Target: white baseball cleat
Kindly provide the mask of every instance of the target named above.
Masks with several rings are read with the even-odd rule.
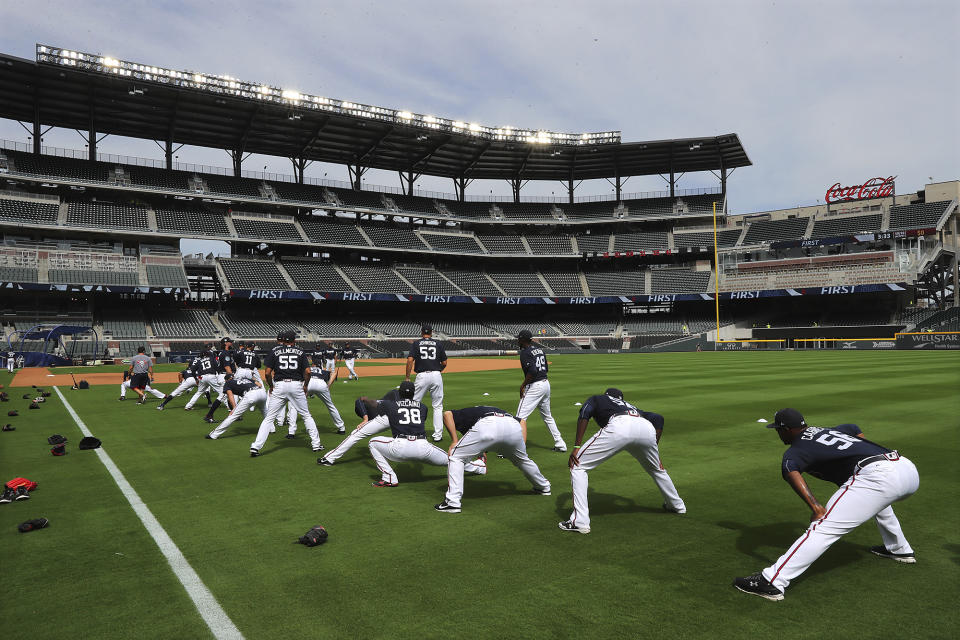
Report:
[[[433,441],[437,442],[442,440],[442,434],[434,434],[432,437]]]
[[[661,506],[663,507],[664,511],[672,513],[681,514],[686,514],[686,508],[684,507],[680,508],[676,508],[672,507],[665,503]]]

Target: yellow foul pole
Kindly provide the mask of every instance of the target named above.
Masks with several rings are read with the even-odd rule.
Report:
[[[720,342],[719,329],[719,268],[717,242],[717,235],[716,200],[713,203],[713,225],[714,247],[714,260],[715,282],[715,299],[716,321],[716,342]]]

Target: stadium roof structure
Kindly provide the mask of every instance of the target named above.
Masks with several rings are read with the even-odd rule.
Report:
[[[41,126],[63,127],[89,132],[91,158],[95,158],[97,141],[110,134],[165,142],[168,165],[174,144],[186,144],[222,149],[232,153],[235,170],[249,152],[293,159],[295,172],[311,160],[347,165],[359,185],[359,175],[368,168],[397,171],[411,180],[420,175],[447,177],[457,180],[504,179],[515,183],[515,193],[523,180],[573,181],[660,174],[672,176],[687,172],[714,171],[724,184],[727,172],[751,163],[736,133],[708,137],[623,143],[618,132],[570,134],[485,127],[383,108],[312,96],[217,76],[170,70],[38,45],[36,61],[0,54],[0,117],[33,124],[34,148],[38,151]]]

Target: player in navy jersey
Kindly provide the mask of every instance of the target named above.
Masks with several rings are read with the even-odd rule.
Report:
[[[416,372],[414,400],[422,400],[429,392],[433,411],[433,432],[432,437],[434,441],[440,441],[442,437],[443,423],[442,419],[443,409],[443,381],[441,373],[447,366],[447,356],[443,345],[432,337],[432,325],[424,324],[421,328],[421,338],[412,343],[407,358],[405,379],[409,382],[412,372]]]
[[[790,446],[782,457],[781,471],[783,477],[811,510],[811,523],[804,534],[773,564],[759,573],[736,579],[733,584],[739,590],[771,600],[782,600],[784,591],[791,581],[800,575],[839,538],[871,518],[875,519],[884,545],[870,548],[874,554],[904,563],[915,563],[914,552],[904,535],[891,505],[912,495],[919,487],[919,476],[912,462],[897,452],[865,439],[862,431],[856,424],[843,424],[833,428],[809,427],[802,415],[793,408],[779,410],[769,428],[775,428],[783,443]],[[824,507],[815,497],[803,477],[803,473],[837,484],[839,488]]]
[[[400,399],[399,389],[392,389],[379,400],[362,396],[355,401],[355,412],[361,419],[360,424],[335,447],[322,457],[318,458],[317,463],[322,466],[331,466],[355,444],[364,438],[373,436],[390,427],[389,418],[380,406],[386,401],[395,401]]]
[[[548,364],[543,349],[532,342],[532,334],[528,329],[521,330],[517,337],[520,348],[519,355],[522,370],[524,374],[524,380],[520,388],[521,399],[518,407],[517,414],[523,428],[525,440],[527,436],[527,419],[535,409],[539,408],[540,414],[554,441],[554,451],[565,452],[567,448],[551,412],[550,404],[551,388],[548,378]]]
[[[443,501],[434,507],[437,511],[445,513],[461,513],[461,497],[464,491],[463,478],[466,463],[477,458],[487,451],[493,451],[502,455],[513,463],[533,485],[532,493],[547,496],[551,495],[551,484],[543,475],[536,463],[528,457],[520,423],[516,417],[498,408],[490,406],[479,406],[445,412],[442,418],[453,443],[449,450],[448,477],[448,489]]]
[[[640,410],[624,400],[622,391],[610,387],[603,394],[589,397],[583,404],[579,414],[575,444],[569,459],[574,509],[569,519],[558,524],[561,530],[586,534],[591,531],[587,492],[588,486],[588,472],[624,449],[636,458],[655,482],[662,496],[664,510],[676,513],[686,513],[686,508],[669,475],[661,463],[658,446],[665,420],[662,415]],[[591,417],[601,429],[584,443],[583,437]]]

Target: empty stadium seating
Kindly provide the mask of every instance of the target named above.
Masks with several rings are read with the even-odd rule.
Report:
[[[414,249],[423,251],[427,251],[428,247],[424,244],[414,231],[408,228],[374,226],[364,226],[364,231],[377,247],[408,249]]]
[[[602,253],[610,251],[610,235],[606,234],[592,234],[590,235],[581,235],[576,237],[579,252],[592,252]]]
[[[311,242],[323,245],[370,246],[355,225],[322,218],[306,219],[301,221],[301,225]]]
[[[203,174],[203,178],[209,192],[224,195],[233,195],[251,198],[262,198],[259,187],[259,181],[251,180],[229,176],[224,176],[209,174]]]
[[[31,175],[62,177],[81,181],[100,182],[107,182],[109,175],[109,165],[97,162],[92,163],[87,160],[81,160],[70,158],[45,155],[38,156],[31,153],[8,151],[4,153],[14,162],[16,171]]]
[[[71,226],[102,228],[130,229],[147,232],[149,228],[145,208],[96,202],[71,202],[68,209],[66,225]]]
[[[431,267],[418,268],[410,267],[401,267],[397,266],[396,271],[415,287],[420,293],[430,295],[434,294],[445,295],[462,295],[461,291],[447,280]]]
[[[538,255],[568,255],[573,253],[572,245],[569,237],[562,235],[531,235],[527,234],[526,238],[533,254]]]
[[[189,288],[189,283],[184,270],[182,266],[159,265],[155,264],[147,264],[145,267],[147,278],[147,284],[152,287],[175,288]]]
[[[490,235],[478,235],[477,237],[490,254],[528,254],[520,235]]]
[[[462,337],[493,337],[497,336],[496,331],[478,322],[464,321],[439,321],[433,323],[433,328],[435,332],[439,332],[451,337],[457,338]]]
[[[816,238],[851,235],[866,232],[879,231],[882,224],[882,214],[873,214],[871,215],[857,216],[841,218],[834,218],[820,219],[815,221],[811,237]]]
[[[591,296],[645,294],[645,272],[641,270],[633,271],[593,272],[585,272],[585,276]]]
[[[154,334],[158,337],[181,338],[193,337],[202,338],[209,338],[217,335],[217,329],[206,312],[199,310],[180,310],[171,311],[155,316],[151,321]]]
[[[585,295],[577,272],[573,271],[541,271],[541,273],[556,296],[581,296]]]
[[[780,240],[796,239],[803,238],[810,218],[791,218],[780,220],[769,220],[750,223],[743,244],[755,244]]]
[[[33,267],[0,266],[0,282],[29,283],[34,283],[38,282],[38,269]]]
[[[55,202],[40,202],[8,198],[0,198],[0,220],[7,220],[15,222],[27,223],[54,224],[57,220],[59,205]]]
[[[614,251],[660,250],[668,248],[667,232],[633,232],[631,233],[619,233],[615,235]]]
[[[282,264],[299,290],[312,291],[349,292],[355,291],[335,269],[331,264],[325,262],[289,259],[285,259]]]
[[[421,325],[415,322],[403,321],[375,320],[371,320],[364,323],[369,327],[379,333],[389,336],[398,336],[419,337],[421,334]]]
[[[580,321],[576,322],[568,321],[554,323],[564,334],[572,336],[605,336],[614,332],[618,325],[617,321],[611,320],[609,321]]]
[[[714,243],[714,235],[712,231],[707,232],[679,233],[674,233],[674,243],[676,248],[697,247],[712,247]],[[717,243],[718,247],[731,247],[735,245],[741,233],[741,229],[734,229],[732,230],[718,230],[717,235]]]
[[[286,290],[290,288],[277,265],[273,261],[220,258],[219,262],[230,288],[241,289]]]
[[[896,206],[890,208],[890,229],[934,228],[950,204],[949,200],[940,202],[919,203],[903,206]]]
[[[67,269],[49,268],[48,273],[49,283],[58,284],[95,285],[136,286],[140,284],[137,272],[73,269]]]
[[[104,333],[104,337],[115,338],[147,338],[146,328],[142,319],[113,319],[104,319],[102,323]]]
[[[132,185],[139,185],[168,190],[188,191],[193,174],[189,172],[168,170],[156,168],[124,165],[124,174]]]
[[[294,224],[290,221],[265,218],[261,219],[243,218],[233,217],[233,223],[239,237],[244,238],[271,240],[284,240],[298,242],[303,241]]]
[[[444,270],[444,274],[468,295],[479,296],[501,296],[503,295],[489,279],[481,272],[448,268]]]
[[[322,321],[316,320],[302,320],[298,323],[306,329],[306,330],[323,338],[343,338],[366,337],[371,333],[369,329],[356,322],[326,320]]]
[[[218,316],[219,320],[224,326],[232,337],[245,338],[267,338],[276,337],[280,331],[289,327],[290,322],[276,322],[260,320],[249,318],[237,318],[232,314],[228,312],[221,312]]]
[[[226,224],[223,214],[191,209],[161,209],[155,209],[158,231],[172,233],[197,236],[231,237],[231,234]]]
[[[460,253],[470,253],[477,254],[484,253],[472,235],[444,234],[425,232],[421,232],[422,238],[428,242],[435,251],[446,251]]]
[[[506,272],[488,272],[489,277],[498,283],[501,289],[509,296],[545,296],[549,295],[536,273]]]
[[[375,264],[343,264],[339,267],[362,292],[377,292],[406,294],[407,293],[416,293],[405,283],[388,267]]]
[[[710,279],[710,272],[696,272],[688,270],[669,270],[651,270],[651,294],[690,292],[705,292]]]

